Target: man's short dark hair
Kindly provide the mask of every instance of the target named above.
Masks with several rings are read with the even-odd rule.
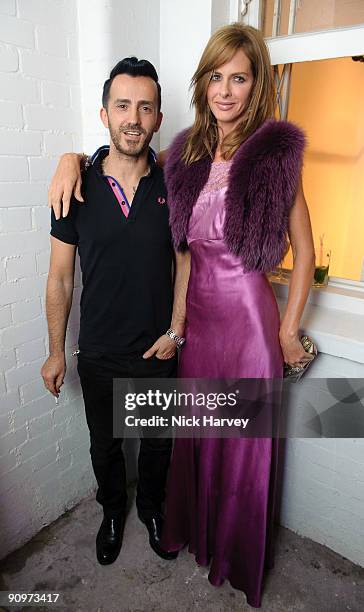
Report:
[[[122,74],[127,74],[135,77],[142,76],[149,77],[157,84],[158,100],[158,111],[160,111],[161,105],[161,89],[157,72],[152,63],[144,59],[138,60],[135,56],[125,58],[118,62],[111,71],[109,77],[105,82],[103,88],[102,103],[104,108],[106,108],[109,100],[111,84],[115,77]]]

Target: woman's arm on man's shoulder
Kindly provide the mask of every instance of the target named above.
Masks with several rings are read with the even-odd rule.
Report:
[[[67,216],[69,212],[72,194],[80,202],[84,202],[81,193],[82,178],[81,169],[82,162],[87,156],[82,153],[67,153],[61,156],[54,174],[51,181],[48,192],[48,206],[54,210],[56,219]],[[163,168],[168,152],[168,148],[159,152],[157,156],[157,164]]]
[[[85,156],[83,153],[67,153],[62,155],[58,163],[55,173],[52,178],[48,192],[48,207],[53,208],[56,219],[67,216],[70,208],[70,203],[72,195],[81,202],[83,202],[81,191],[82,178],[81,175],[81,163]]]

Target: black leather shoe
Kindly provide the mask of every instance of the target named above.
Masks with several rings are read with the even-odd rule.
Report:
[[[163,517],[157,513],[150,518],[145,518],[140,515],[138,515],[140,519],[145,525],[149,533],[149,542],[151,547],[156,554],[160,557],[166,560],[172,560],[177,558],[179,552],[168,552],[162,549],[160,545],[161,534],[163,525]]]
[[[123,514],[115,518],[110,518],[104,517],[98,532],[96,539],[96,549],[97,559],[100,564],[105,565],[113,563],[118,556],[121,548],[125,521],[125,514]]]

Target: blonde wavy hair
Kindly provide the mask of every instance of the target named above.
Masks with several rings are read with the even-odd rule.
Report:
[[[203,53],[196,71],[191,79],[191,88],[193,89],[192,104],[195,108],[195,119],[187,139],[182,157],[183,161],[188,165],[208,155],[213,158],[218,141],[218,129],[216,120],[208,105],[207,98],[207,91],[213,72],[220,66],[230,61],[238,50],[242,49],[250,61],[253,78],[253,84],[247,105],[239,123],[233,131],[224,138],[221,147],[223,158],[227,160],[231,158],[239,147],[265,120],[274,116],[275,100],[275,90],[272,70],[268,51],[261,32],[252,27],[238,23],[234,23],[218,29],[211,37]]]

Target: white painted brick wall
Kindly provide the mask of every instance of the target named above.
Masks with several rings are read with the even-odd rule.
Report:
[[[43,79],[56,80],[60,82],[78,84],[78,64],[76,60],[72,60],[62,57],[53,56],[39,53],[40,52],[24,49],[19,49],[20,61],[24,75]]]
[[[47,195],[46,184],[36,184],[29,182],[18,182],[14,183],[10,182],[2,182],[0,185],[0,206],[5,207],[30,205],[39,206],[43,205],[46,200]],[[19,139],[19,144],[21,147],[21,139]]]
[[[68,57],[68,37],[64,36],[64,32],[58,29],[55,23],[54,27],[44,26],[37,26],[36,29],[37,44],[40,51],[57,57]]]
[[[21,545],[43,527],[90,492],[94,485],[88,450],[88,434],[79,386],[70,357],[69,377],[57,408],[52,397],[45,389],[39,373],[47,351],[47,332],[44,305],[45,286],[49,260],[49,235],[50,213],[47,207],[47,187],[59,154],[82,142],[80,91],[77,39],[78,35],[76,0],[0,0],[0,368],[0,493],[2,509],[0,520],[1,541],[0,557]],[[68,346],[76,344],[78,319],[72,315],[75,319],[67,342]]]
[[[19,65],[19,57],[17,49],[6,44],[0,43],[0,71],[7,72],[17,72]]]
[[[20,132],[14,130],[10,131],[3,128],[0,132],[0,155],[40,155],[42,148],[42,134],[39,132],[24,131]],[[16,87],[14,87],[14,97],[15,95]],[[0,200],[0,205],[2,204],[2,200]]]
[[[34,26],[27,21],[22,20],[14,16],[9,16],[9,17],[2,15],[0,22],[0,39],[1,41],[22,47],[30,48],[34,48]]]
[[[0,156],[0,181],[28,181],[29,177],[29,173],[28,164],[26,157]]]
[[[65,33],[73,34],[77,34],[77,3],[73,0],[52,0],[52,3],[48,0],[18,0],[18,15],[21,19],[28,20],[36,26],[40,24],[46,27],[53,28],[55,27]]]
[[[71,96],[70,87],[61,83],[53,82],[42,82],[42,98],[43,104],[58,107],[70,107]],[[77,94],[80,95],[80,90]]]
[[[57,163],[57,158],[47,158],[43,157],[41,158],[29,157],[29,165],[30,177],[31,181],[36,182],[44,182],[49,183],[54,173]]]
[[[16,15],[16,0],[1,0],[0,7],[0,15]]]
[[[17,360],[19,364],[25,364],[33,361],[46,355],[46,344],[43,338],[38,338],[34,340],[20,345],[16,350]]]
[[[10,306],[2,306],[0,310],[0,329],[5,328],[11,325],[11,310]]]
[[[11,308],[12,312],[12,319],[15,324],[23,323],[31,320],[41,316],[42,314],[42,307],[40,297],[32,299],[29,299],[12,304]]]
[[[7,281],[12,281],[17,282],[19,278],[24,278],[31,277],[36,275],[36,265],[35,254],[27,252],[27,253],[23,255],[13,256],[9,258],[6,258],[6,271]]]
[[[49,133],[44,135],[44,151],[47,156],[58,156],[62,154],[66,151],[72,150],[72,143],[73,143],[71,134],[53,134]]]
[[[24,103],[36,103],[40,101],[39,84],[35,79],[29,78],[25,78],[23,74],[17,73],[13,74],[2,72],[0,75],[0,83],[1,97],[6,100],[20,100]]]
[[[0,231],[5,232],[17,232],[32,229],[32,220],[31,209],[23,207],[24,208],[20,208],[6,209],[0,210]],[[26,175],[28,178],[28,165],[26,164],[27,171]],[[14,158],[9,158],[7,159],[11,160]]]
[[[7,100],[6,102],[0,102],[0,127],[7,127],[22,128],[23,124],[22,109],[20,104],[16,104]]]

